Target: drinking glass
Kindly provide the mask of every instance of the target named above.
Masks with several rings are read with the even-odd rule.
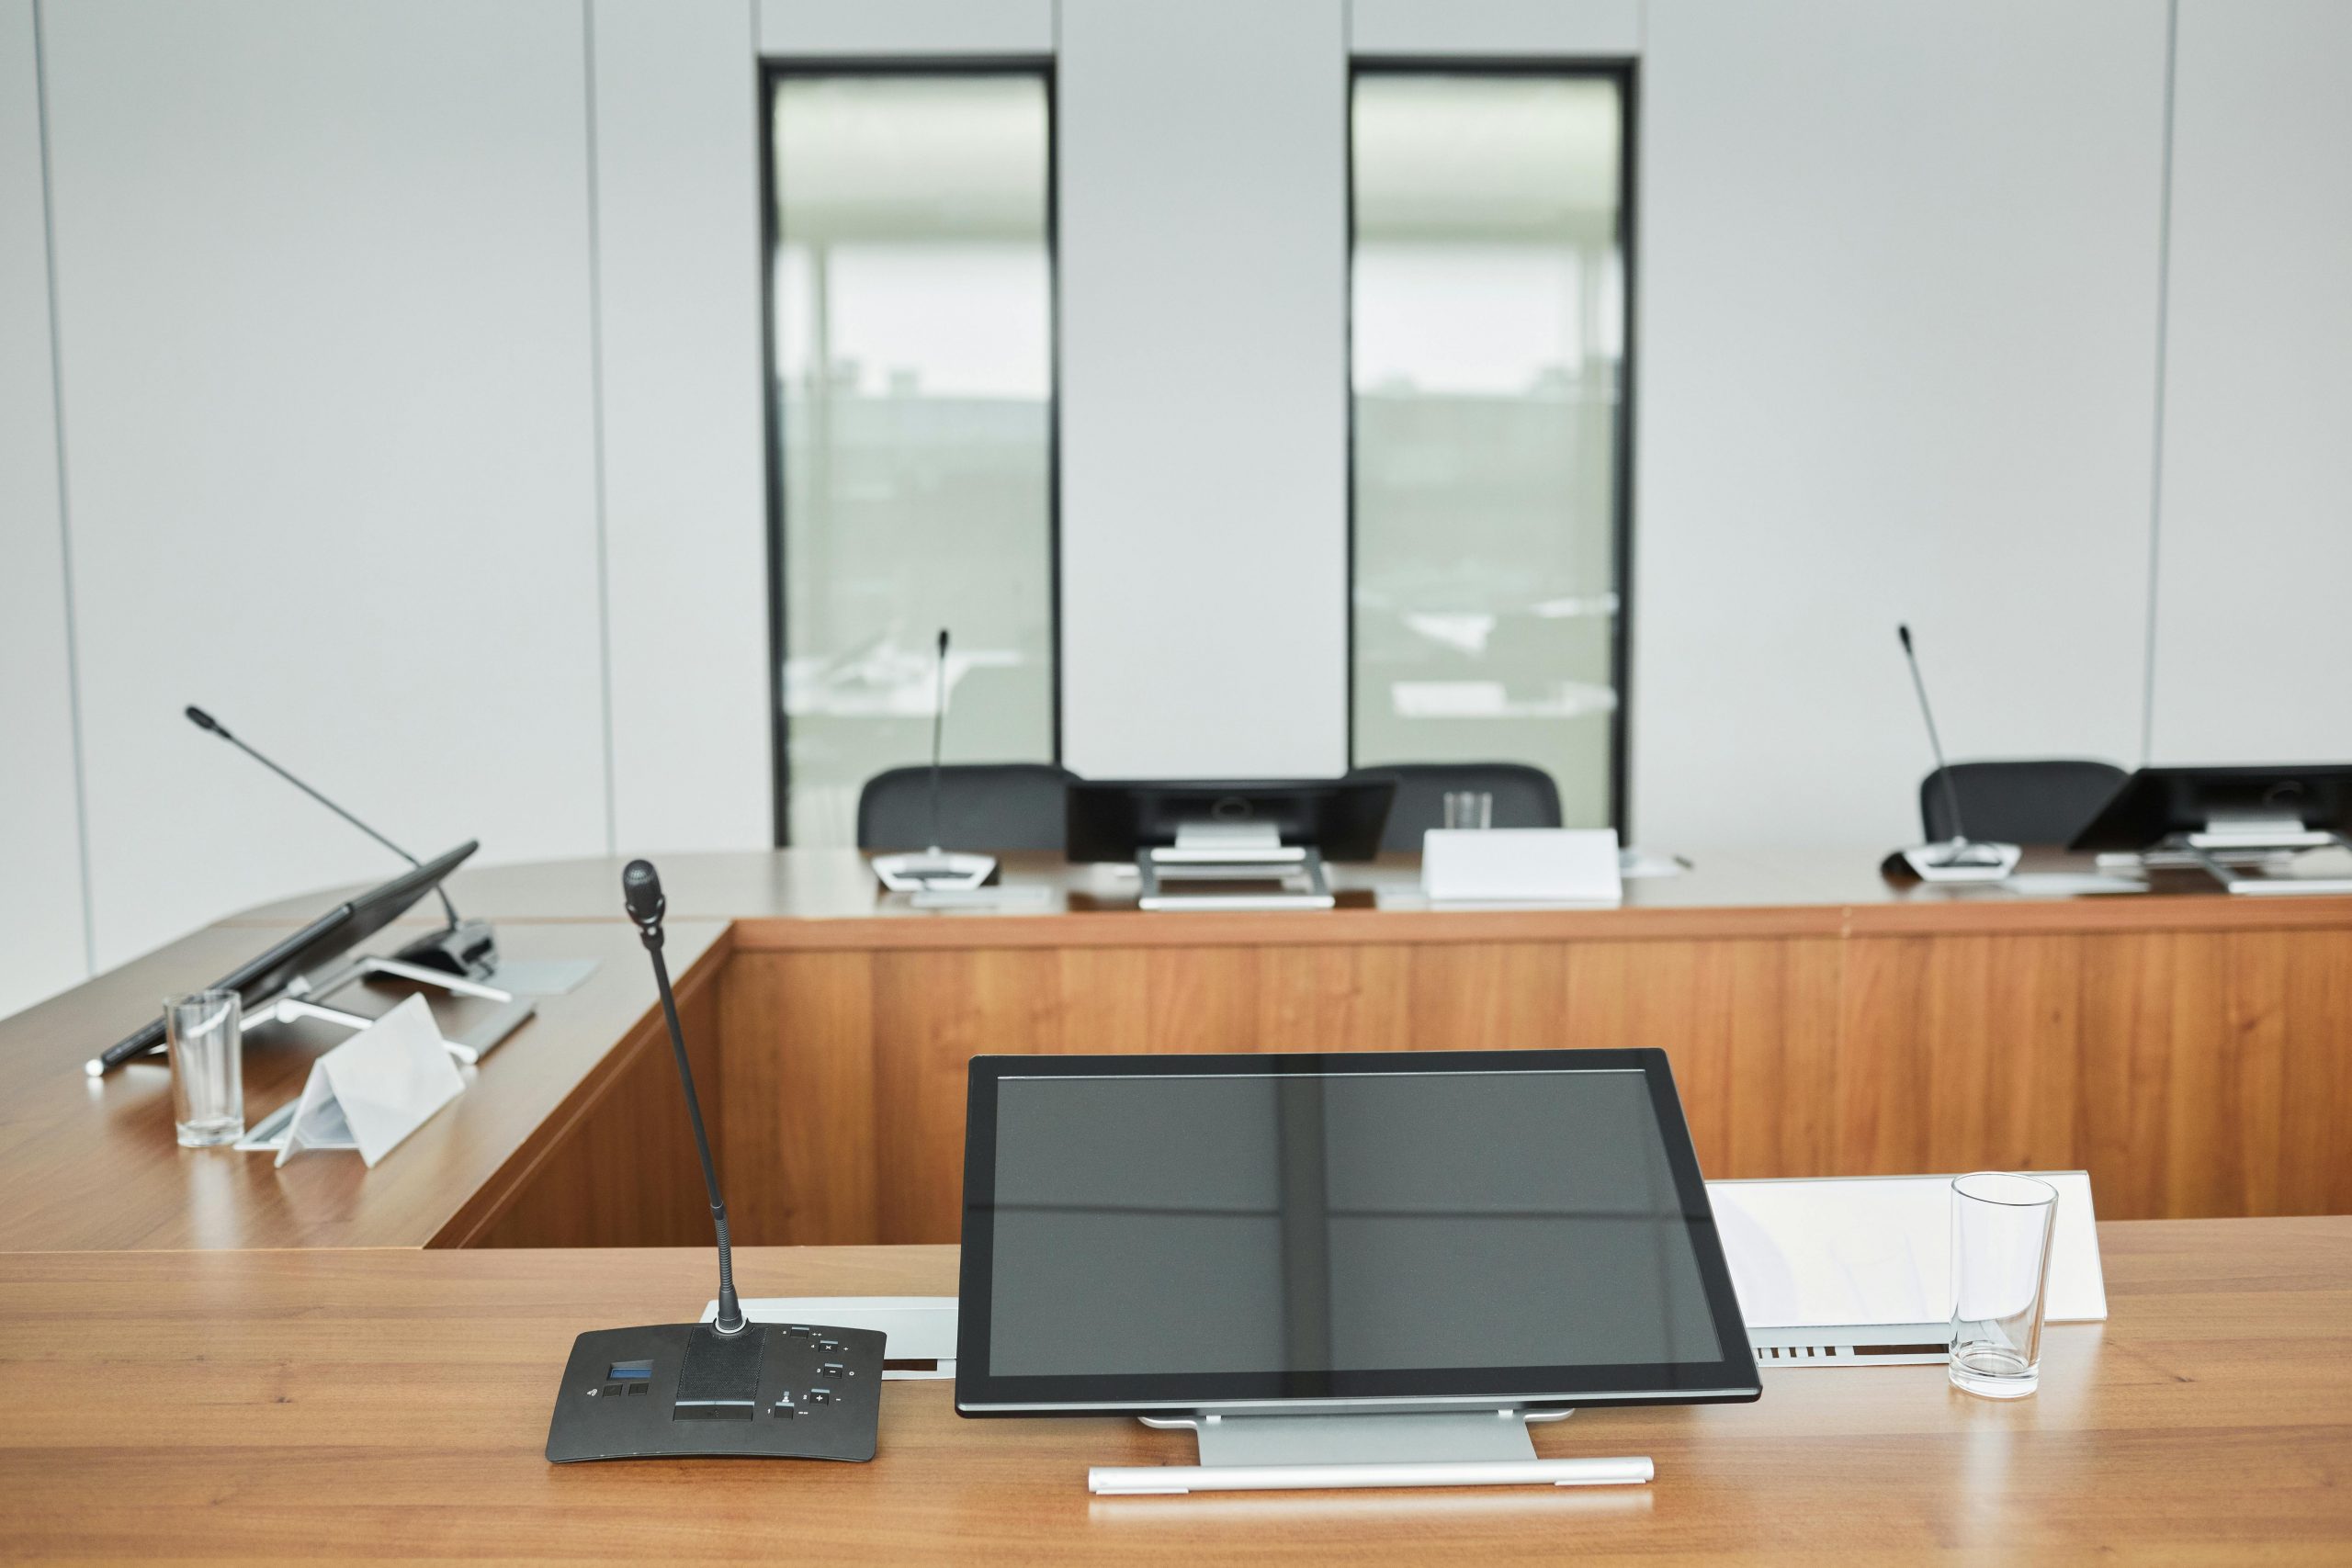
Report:
[[[2030,1177],[2000,1172],[1978,1172],[1954,1178],[1951,1237],[1952,1307],[1949,1371],[1950,1382],[1963,1391],[1988,1398],[2018,1398],[2033,1393],[2038,1386],[2040,1341],[2057,1193],[2050,1184]]]
[[[234,1144],[244,1133],[242,1072],[241,998],[232,990],[209,990],[166,998],[164,1011],[177,1143],[188,1148]]]
[[[1444,827],[1449,830],[1468,829],[1485,830],[1491,828],[1493,796],[1489,792],[1461,791],[1445,793],[1442,797]]]

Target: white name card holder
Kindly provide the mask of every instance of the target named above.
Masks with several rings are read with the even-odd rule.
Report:
[[[277,1166],[310,1149],[356,1150],[368,1168],[466,1089],[424,998],[414,994],[315,1062],[300,1098],[259,1122],[237,1147],[249,1150],[276,1150]]]
[[[1623,892],[1619,845],[1615,829],[1430,829],[1424,834],[1422,881],[1431,908],[1510,908],[1550,906],[1606,907],[1622,903]]]

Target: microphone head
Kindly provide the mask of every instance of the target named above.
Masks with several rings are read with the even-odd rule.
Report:
[[[950,636],[948,628],[943,626],[938,633],[937,643],[937,651],[940,658],[944,659],[948,651]]]
[[[652,927],[662,919],[666,904],[656,869],[648,860],[638,859],[630,862],[624,870],[622,881],[626,907],[630,918],[642,927]]]
[[[226,735],[226,731],[215,719],[200,707],[191,705],[185,708],[185,716],[198,728],[205,730]]]
[[[1898,637],[1902,647],[1906,653],[1913,652],[1912,637],[1907,624],[1898,623]]]

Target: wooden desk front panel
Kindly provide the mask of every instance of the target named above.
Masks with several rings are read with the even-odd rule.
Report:
[[[738,952],[722,978],[719,1014],[727,1087],[722,1137],[738,1236],[760,1244],[945,1243],[958,1235],[966,1059],[978,1053],[1012,1054],[1661,1046],[1671,1057],[1704,1169],[1713,1177],[1796,1177],[1996,1168],[2089,1168],[2105,1218],[2332,1213],[2352,1208],[2352,933],[2338,930],[1332,944],[961,947]]]
[[[1717,1172],[1811,1168],[1829,1161],[1840,954],[1835,939],[1552,944],[1400,944],[738,953],[722,982],[721,1021],[729,1089],[724,1129],[732,1214],[747,1241],[797,1244],[955,1240],[958,1233],[967,1059],[976,1054],[1182,1053],[1621,1046],[1668,1042],[1706,1168]]]

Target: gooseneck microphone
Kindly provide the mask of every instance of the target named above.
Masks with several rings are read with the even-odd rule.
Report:
[[[938,855],[944,840],[942,826],[942,785],[944,726],[948,696],[946,677],[950,639],[949,628],[942,627],[936,636],[935,695],[932,741],[930,788],[931,830],[929,844],[932,854]]]
[[[2022,852],[2018,846],[1972,840],[1965,832],[1955,780],[1944,754],[1909,627],[1902,623],[1896,628],[1927,730],[1951,826],[1950,839],[1896,852],[1882,862],[1882,873],[1891,876],[1911,875],[1928,882],[1984,882],[2004,880],[2015,868]]]
[[[929,817],[928,846],[924,851],[887,853],[872,857],[870,866],[886,889],[924,895],[967,893],[982,886],[998,869],[995,857],[981,853],[951,852],[944,848],[944,726],[949,701],[950,630],[941,627],[935,641],[934,700],[928,774]]]
[[[399,959],[446,973],[481,979],[496,966],[495,940],[488,922],[462,920],[443,885],[435,884],[434,890],[446,913],[447,925],[443,931],[413,942],[398,953]],[[413,867],[422,865],[417,857],[242,739],[201,707],[190,704],[184,710],[188,720],[200,729],[217,735]]]
[[[709,1201],[715,1227],[720,1281],[715,1328],[718,1335],[731,1337],[743,1331],[745,1321],[732,1280],[731,1247],[727,1213],[708,1142],[664,957],[662,922],[666,903],[654,865],[642,858],[628,863],[622,876],[626,908],[649,953]]]
[[[185,710],[186,716],[197,728],[217,735],[414,867],[422,865],[418,858],[294,774],[241,739],[201,707],[190,704]],[[452,927],[458,923],[458,917],[443,888],[437,886],[435,889]]]
[[[1966,838],[1957,790],[1942,749],[1908,625],[1898,624],[1898,637],[1905,655],[1925,723],[1951,825],[1951,837],[1954,841],[1964,841]]]
[[[718,1259],[719,1289],[711,1321],[585,1331],[573,1343],[552,1413],[546,1453],[551,1462],[692,1455],[755,1456],[864,1461],[875,1456],[887,1344],[885,1333],[872,1328],[748,1320],[734,1283],[729,1222],[663,952],[666,901],[656,868],[642,858],[630,861],[621,874],[625,907],[649,954],[710,1206]]]

